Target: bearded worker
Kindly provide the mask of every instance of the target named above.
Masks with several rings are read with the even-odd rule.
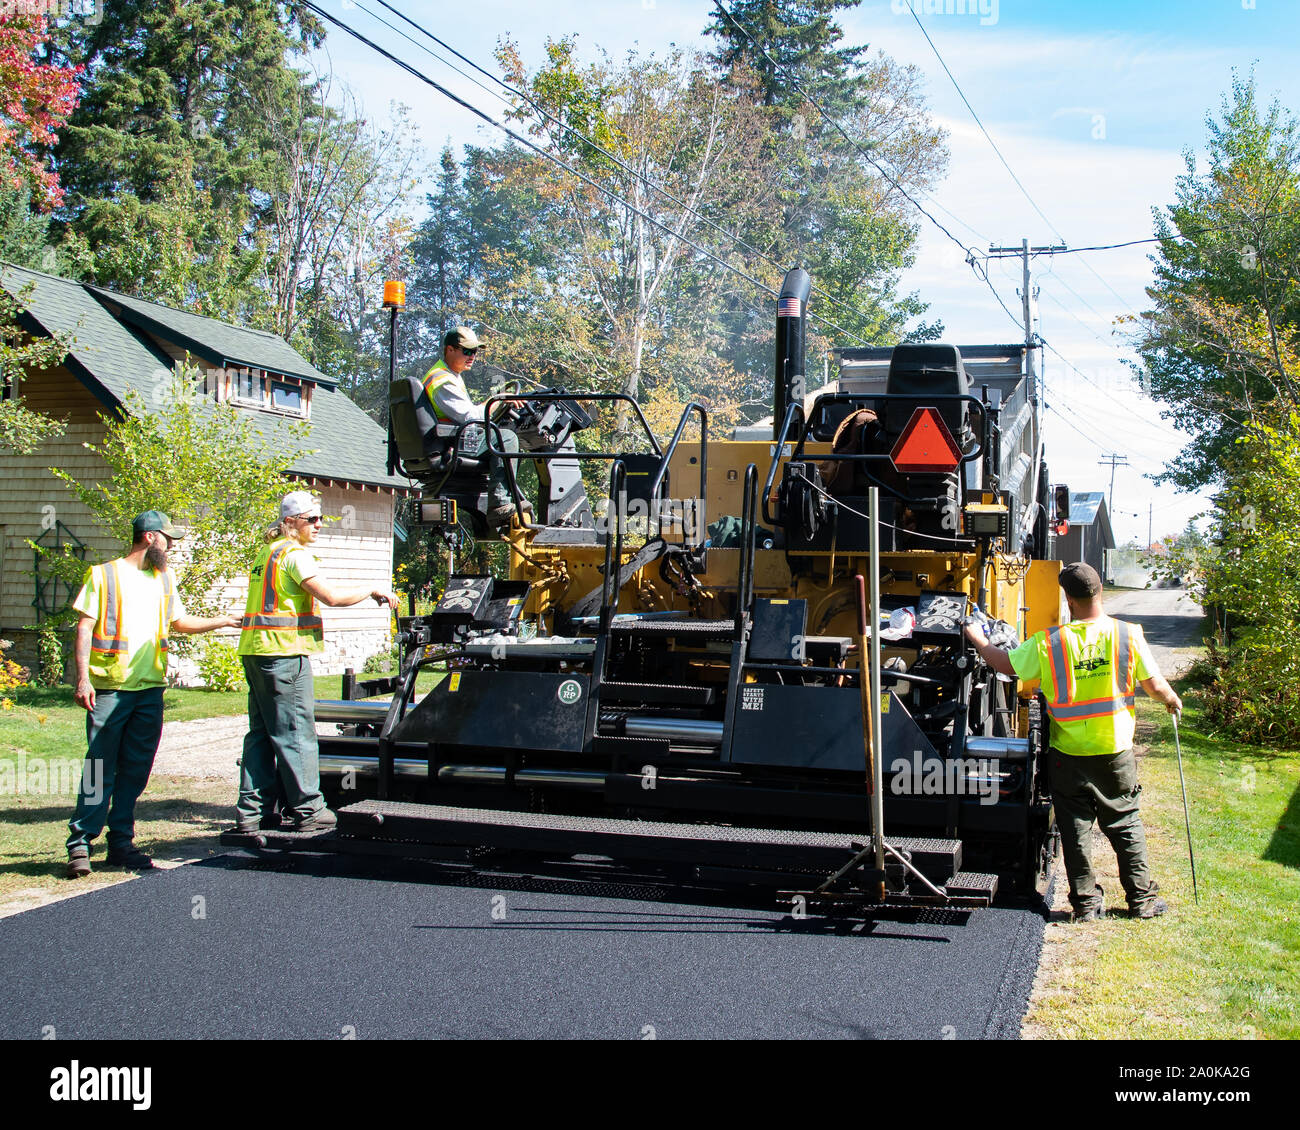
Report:
[[[1080,561],[1063,567],[1059,579],[1071,616],[1070,623],[1050,631],[1040,631],[1010,653],[989,643],[979,625],[967,625],[966,634],[985,663],[997,672],[1024,680],[1039,679],[1051,721],[1049,777],[1070,887],[1074,921],[1087,921],[1104,917],[1103,890],[1097,883],[1090,857],[1092,827],[1098,823],[1117,854],[1121,881],[1131,917],[1146,919],[1161,915],[1168,909],[1150,872],[1138,801],[1140,789],[1132,746],[1135,730],[1135,684],[1177,715],[1183,703],[1158,670],[1140,627],[1110,618],[1103,609],[1101,579],[1093,567]]]
[[[190,634],[240,626],[237,616],[198,618],[187,615],[168,566],[168,550],[185,533],[163,513],[151,509],[134,518],[131,549],[124,557],[91,567],[72,607],[81,614],[77,627],[75,702],[87,710],[87,756],[67,842],[69,878],[89,876],[91,844],[107,824],[107,864],[137,870],[151,869],[153,860],[134,844],[134,808],[148,781],[161,735],[170,632]]]
[[[336,816],[326,805],[320,789],[318,747],[315,726],[313,676],[309,655],[323,650],[323,626],[318,603],[332,607],[352,606],[370,598],[395,609],[396,595],[383,588],[337,587],[326,583],[310,548],[317,540],[323,518],[320,500],[307,491],[293,491],[282,498],[279,522],[269,530],[249,577],[247,602],[238,649],[249,687],[249,730],[244,740],[235,828],[241,832],[255,832],[278,798],[295,831],[327,830],[336,824]]]

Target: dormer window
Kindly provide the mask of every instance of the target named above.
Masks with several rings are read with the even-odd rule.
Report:
[[[238,406],[303,419],[309,418],[312,384],[297,378],[275,374],[259,369],[231,367],[225,370],[224,389],[219,384],[217,395]]]
[[[271,383],[271,406],[275,410],[298,416],[304,415],[304,401],[301,385],[273,379]]]
[[[247,369],[236,369],[231,371],[231,379],[229,387],[229,399],[237,404],[261,409],[265,402],[265,379],[258,371]]]

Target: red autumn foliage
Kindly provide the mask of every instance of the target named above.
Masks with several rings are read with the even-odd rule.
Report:
[[[43,211],[60,205],[64,196],[56,174],[49,166],[48,151],[57,141],[56,130],[64,124],[79,101],[78,79],[83,69],[38,62],[36,51],[49,38],[43,3],[38,0],[0,0],[0,181],[12,188],[30,186],[35,205]]]

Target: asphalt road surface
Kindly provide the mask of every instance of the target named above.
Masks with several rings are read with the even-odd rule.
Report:
[[[1183,589],[1151,589],[1116,590],[1105,595],[1103,601],[1106,612],[1110,615],[1141,626],[1163,674],[1167,677],[1178,674],[1190,661],[1190,655],[1180,651],[1200,644],[1203,611]]]
[[[580,895],[565,881],[432,875],[425,865],[304,857],[263,863],[238,853],[167,871],[0,920],[0,943],[6,974],[0,987],[0,1038],[118,1038],[693,1038],[1016,1039],[1041,951],[1044,919],[1040,909],[1001,907],[964,912],[925,910],[863,925],[794,918],[780,910],[692,902],[681,888],[597,886]]]

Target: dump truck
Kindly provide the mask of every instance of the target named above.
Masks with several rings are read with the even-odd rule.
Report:
[[[928,342],[836,350],[837,380],[809,394],[804,341],[811,280],[798,268],[788,273],[777,301],[772,421],[713,438],[705,405],[688,403],[671,437],[656,436],[631,397],[580,389],[507,389],[491,399],[486,423],[439,423],[418,380],[396,377],[390,387],[390,460],[419,487],[418,521],[484,537],[488,462],[504,459],[519,506],[507,533],[509,572],[498,577],[454,568],[433,610],[399,618],[400,673],[369,686],[348,678],[341,700],[317,703],[317,719],[339,730],[320,738],[322,780],[340,818],[336,832],[307,836],[273,829],[225,842],[269,850],[392,854],[487,868],[495,861],[601,861],[655,868],[700,885],[740,885],[832,907],[907,900],[983,906],[998,893],[1042,890],[1057,843],[1044,767],[1044,715],[1033,691],[984,667],[962,634],[968,616],[984,617],[1009,643],[1061,622],[1057,563],[1047,560],[1053,505],[1039,431],[1039,408],[1025,345],[961,347]],[[580,437],[603,412],[617,412],[638,440],[607,451]],[[535,519],[523,506],[517,478],[525,462],[536,468]],[[428,669],[445,672],[430,690],[415,691]],[[500,442],[504,426],[520,437],[517,456]]]

